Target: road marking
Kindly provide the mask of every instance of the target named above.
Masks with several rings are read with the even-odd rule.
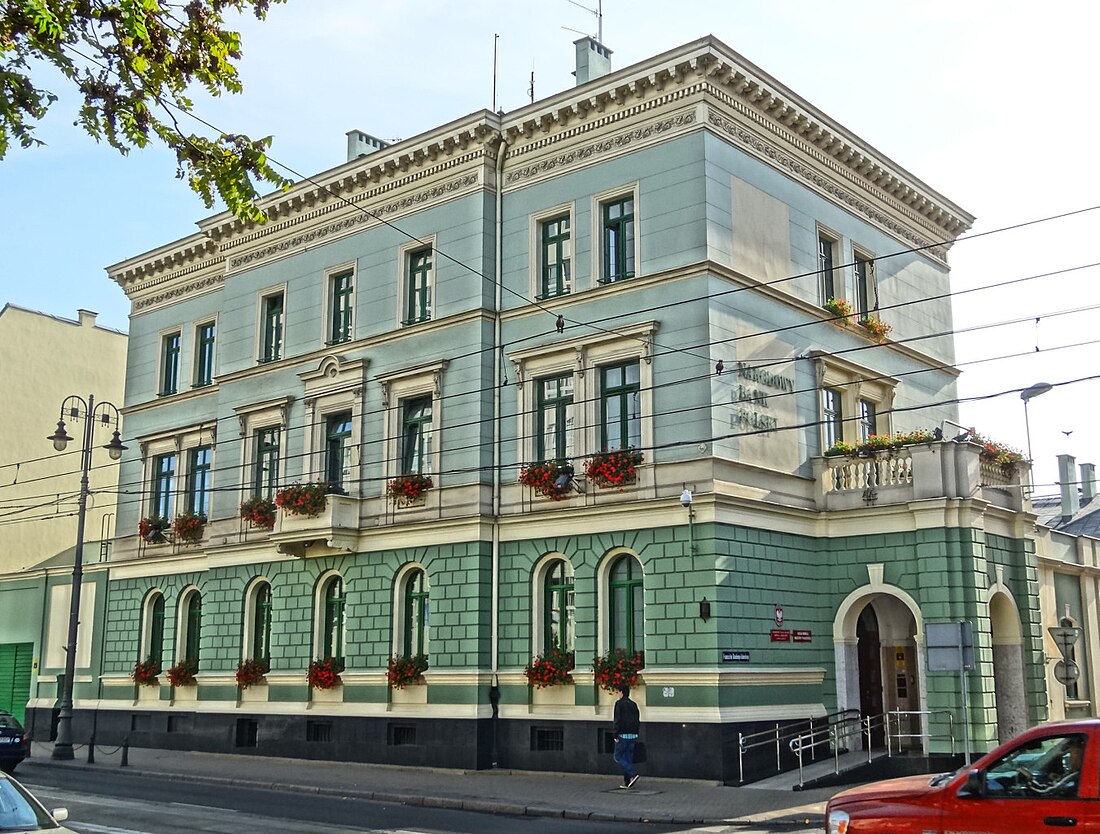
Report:
[[[65,823],[70,827],[79,832],[88,832],[88,834],[152,834],[152,832],[139,831],[135,830],[99,825],[91,823],[75,823],[68,821]]]
[[[225,808],[214,806],[210,806],[198,804],[175,802],[164,803],[172,807],[189,808],[198,810],[211,811],[219,813],[239,813],[236,809]]]

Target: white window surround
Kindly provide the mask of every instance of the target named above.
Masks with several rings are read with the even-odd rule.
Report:
[[[422,572],[424,579],[424,589],[429,595],[428,615],[425,619],[425,631],[424,638],[425,654],[430,655],[431,634],[430,619],[431,586],[427,569],[423,564],[416,562],[411,562],[401,566],[395,576],[394,587],[394,596],[392,601],[391,638],[391,656],[401,656],[404,652],[403,640],[404,622],[404,599],[406,589],[412,576],[416,572]]]
[[[566,566],[566,574],[570,577],[575,577],[573,565],[567,556],[559,552],[547,553],[537,561],[532,571],[531,584],[532,617],[531,615],[532,658],[546,650],[545,641],[545,597],[544,588],[546,579],[551,570],[560,562],[564,562]]]
[[[589,287],[613,286],[618,281],[600,285],[599,280],[602,275],[604,253],[603,246],[603,206],[626,197],[633,198],[633,234],[634,278],[642,276],[640,252],[641,226],[640,228],[641,210],[639,181],[625,183],[592,196],[590,205],[591,223]],[[577,275],[574,275],[574,292],[578,289]]]
[[[288,284],[284,283],[270,286],[258,291],[256,295],[256,304],[254,321],[256,322],[253,356],[262,361],[264,354],[265,318],[264,313],[264,305],[267,298],[279,295],[283,296],[282,329],[280,359],[285,359],[287,355],[286,350],[289,314],[288,306]]]
[[[176,460],[174,498],[180,498],[184,493],[189,475],[190,457],[188,451],[200,446],[211,446],[211,476],[214,472],[214,460],[216,453],[217,425],[213,422],[208,425],[203,423],[188,425],[168,431],[137,437],[144,475],[145,494],[143,514],[147,509],[153,493],[153,486],[156,475],[153,466],[156,457],[168,454],[175,454]],[[177,513],[184,509],[178,501],[173,501]]]
[[[402,323],[406,321],[409,297],[409,267],[410,255],[420,250],[430,249],[432,253],[432,264],[429,276],[429,321],[436,318],[437,303],[436,290],[436,280],[438,269],[438,253],[435,233],[404,244],[398,247],[397,270],[398,293],[397,328],[412,326]]]
[[[166,601],[164,591],[159,587],[154,587],[147,592],[142,602],[141,631],[139,660],[144,661],[152,654],[152,609],[157,597]],[[163,651],[163,646],[159,647],[161,654]],[[165,617],[168,614],[165,609]]]
[[[304,478],[310,481],[320,481],[325,476],[326,418],[342,412],[351,412],[352,433],[348,443],[352,450],[352,471],[346,489],[350,496],[362,494],[362,442],[363,403],[369,360],[342,361],[339,357],[330,355],[323,358],[316,369],[297,374],[303,383],[306,420],[304,435],[304,448],[308,450]]]
[[[289,411],[294,400],[293,396],[287,396],[234,408],[240,427],[241,448],[240,467],[238,480],[241,484],[242,501],[251,496],[254,477],[253,469],[255,461],[255,435],[258,430],[276,427],[280,428],[279,461],[279,482],[286,482],[288,475],[286,468],[287,454],[285,430],[288,425]]]
[[[400,474],[400,439],[402,428],[402,406],[404,401],[417,396],[432,395],[432,423],[431,428],[433,440],[425,474],[435,475],[441,471],[442,381],[448,360],[439,360],[427,364],[379,375],[374,378],[381,386],[384,415],[384,440],[383,477],[388,480]]]
[[[872,369],[832,355],[816,351],[811,354],[815,360],[819,391],[826,388],[835,390],[840,394],[842,409],[842,437],[846,442],[857,443],[860,437],[860,399],[875,404],[878,433],[884,435],[893,433],[891,410],[893,406],[895,389],[900,380],[892,377],[886,377]],[[823,422],[819,427],[819,439],[824,452],[825,428]],[[821,403],[819,394],[818,414],[821,421]]]
[[[545,222],[564,215],[569,216],[571,251],[570,261],[572,269],[571,281],[572,285],[571,293],[577,290],[576,226],[576,202],[567,202],[529,215],[529,298],[541,298],[543,257],[542,244],[542,226]]]
[[[312,650],[311,657],[316,660],[321,658],[324,648],[325,593],[331,581],[335,579],[341,582],[344,598],[344,615],[342,619],[343,632],[340,643],[344,648],[345,657],[347,652],[347,605],[348,583],[338,570],[330,570],[323,573],[316,581],[313,592],[312,619],[313,623],[312,632]]]
[[[537,381],[545,377],[562,375],[572,372],[574,380],[575,460],[600,451],[600,408],[599,369],[604,366],[634,359],[639,360],[641,411],[641,444],[644,450],[652,448],[654,443],[652,345],[659,326],[655,320],[620,328],[613,334],[600,334],[512,352],[509,357],[514,366],[517,383],[517,409],[519,416],[519,464],[536,458],[536,433]]]
[[[351,338],[348,340],[353,342],[356,324],[356,301],[358,289],[358,275],[357,264],[354,260],[342,264],[326,268],[324,275],[320,340],[322,344],[331,344],[333,336],[331,331],[332,308],[334,279],[338,276],[351,272],[351,291],[350,298],[351,320]]]
[[[596,608],[597,630],[597,653],[604,656],[609,650],[609,637],[608,616],[611,604],[610,585],[610,576],[611,570],[618,557],[625,554],[634,559],[643,578],[643,601],[645,594],[645,571],[640,558],[636,552],[628,548],[622,547],[617,547],[610,550],[601,558],[597,568],[596,578],[597,582],[597,604]]]
[[[188,622],[187,611],[190,600],[194,595],[198,594],[201,601],[201,592],[198,586],[191,584],[182,589],[177,598],[176,613],[174,622],[175,628],[175,649],[173,657],[173,664],[180,663],[184,658],[188,636]]]
[[[251,657],[252,641],[255,628],[256,610],[256,603],[259,590],[264,586],[272,589],[273,597],[273,587],[270,579],[262,575],[253,578],[246,586],[244,598],[243,637],[241,644],[241,660],[256,659]]]

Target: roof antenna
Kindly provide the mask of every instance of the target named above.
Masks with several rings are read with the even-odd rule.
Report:
[[[499,33],[494,33],[493,56],[493,69],[492,92],[492,111],[497,112],[497,48],[499,37]]]
[[[567,0],[572,4],[589,12],[595,15],[597,20],[597,31],[596,40],[601,44],[603,43],[602,32],[602,0],[597,0],[597,9],[592,9],[583,5],[575,0]]]
[[[534,71],[533,67],[530,76],[530,83],[528,92],[529,94],[530,102],[534,103],[535,98],[534,77]]]

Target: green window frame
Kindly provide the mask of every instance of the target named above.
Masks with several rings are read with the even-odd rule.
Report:
[[[563,559],[554,562],[546,572],[543,585],[544,620],[543,625],[543,645],[545,651],[554,648],[568,652],[573,651],[575,634],[574,579],[568,563]]]
[[[543,378],[537,381],[536,441],[537,445],[536,453],[539,461],[572,459],[574,449],[574,382],[572,374]]]
[[[282,358],[284,329],[284,292],[265,296],[262,301],[262,340],[260,362],[273,362]]]
[[[602,367],[600,375],[601,384],[600,397],[601,448],[606,451],[640,447],[641,441],[640,364],[635,361]]]
[[[609,572],[609,617],[608,624],[609,646],[611,650],[622,649],[631,654],[644,651],[644,624],[643,575],[641,566],[633,556],[624,554],[616,558]]]
[[[187,598],[184,615],[185,619],[184,628],[185,628],[182,660],[191,663],[197,664],[200,656],[201,636],[201,611],[202,607],[201,594],[197,591],[192,591]]]
[[[635,232],[634,197],[630,195],[601,204],[601,212],[603,239],[603,268],[599,283],[608,283],[635,277]]]
[[[328,416],[325,420],[325,456],[324,479],[331,493],[346,494],[347,480],[350,474],[351,460],[352,413],[348,411]]]
[[[829,449],[843,438],[843,418],[842,395],[837,389],[825,388],[822,392],[822,420],[824,432],[825,449]]]
[[[177,393],[179,389],[179,370],[181,334],[176,332],[162,336],[161,363],[161,381],[159,395],[164,396]]]
[[[196,515],[206,517],[209,513],[211,486],[211,470],[212,448],[209,444],[191,449],[189,455],[187,478],[185,492],[185,504],[187,511]]]
[[[146,657],[141,659],[150,659],[160,664],[163,659],[165,604],[164,595],[156,592],[148,607],[148,639]]]
[[[431,394],[406,400],[402,404],[402,426],[400,455],[401,467],[401,474],[423,474],[430,471],[430,464],[433,406]]]
[[[253,594],[251,641],[251,659],[270,662],[271,630],[272,593],[270,583],[260,581],[254,589]]]
[[[406,316],[402,323],[407,325],[431,319],[431,295],[432,291],[433,251],[431,246],[407,253]]]
[[[327,581],[322,594],[322,623],[321,660],[331,660],[344,661],[344,633],[346,600],[343,581],[340,577],[334,577]]]
[[[856,312],[859,318],[863,318],[869,316],[871,312],[870,299],[870,290],[873,265],[871,261],[857,252],[854,258],[854,272],[856,288]]]
[[[406,577],[403,592],[403,622],[402,647],[404,656],[428,655],[428,629],[430,605],[426,577],[423,569],[412,570]]]
[[[276,426],[259,429],[254,433],[255,445],[253,482],[253,494],[272,501],[277,489],[279,474],[280,440],[280,428]]]
[[[540,298],[548,298],[568,294],[571,290],[571,264],[572,246],[569,214],[544,220],[540,225],[541,235],[541,269]]]
[[[216,332],[216,326],[214,322],[208,322],[199,326],[196,331],[196,340],[195,387],[204,387],[212,384],[213,380]]]
[[[835,259],[836,241],[826,235],[818,234],[818,251],[819,271],[822,283],[823,302],[836,298],[835,275]]]
[[[329,338],[327,344],[338,344],[352,340],[353,310],[352,306],[353,298],[353,272],[349,270],[332,276],[330,280],[330,299]]]
[[[176,479],[176,453],[169,453],[153,457],[153,477],[151,507],[151,515],[170,520],[173,514]]]

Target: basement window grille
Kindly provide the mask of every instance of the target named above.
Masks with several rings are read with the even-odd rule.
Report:
[[[306,738],[307,742],[311,742],[328,743],[332,741],[332,725],[330,722],[308,721],[306,725]]]
[[[408,725],[390,725],[390,746],[416,746],[417,742],[417,727]]]
[[[535,751],[564,751],[564,732],[563,728],[543,727],[532,727],[531,749]]]

